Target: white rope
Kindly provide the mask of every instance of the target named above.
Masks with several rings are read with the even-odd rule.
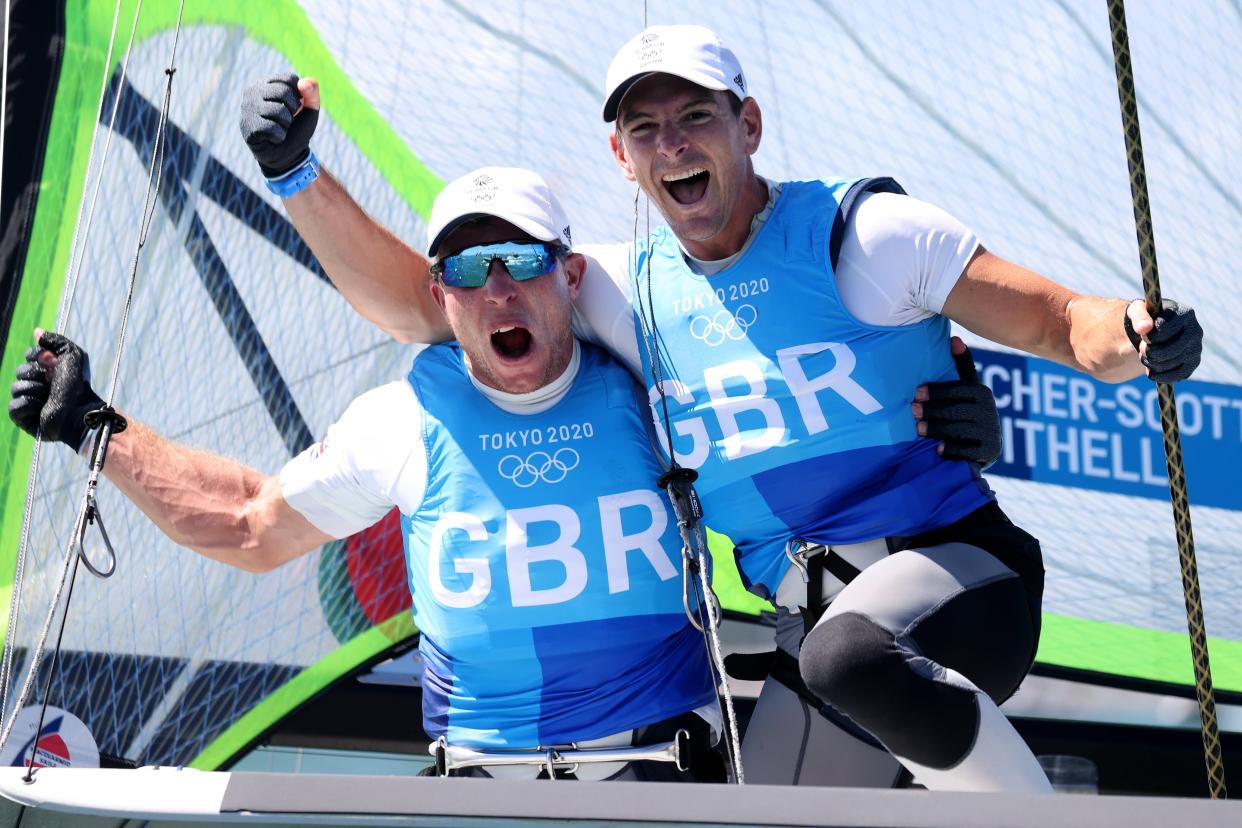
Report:
[[[12,642],[19,622],[30,529],[42,444],[42,434],[36,433],[24,505],[22,526],[11,594],[11,601],[6,630],[6,639]],[[67,310],[71,305],[72,287],[76,282],[73,263],[77,251],[83,213],[85,209],[90,175],[94,162],[96,141],[92,136],[91,146],[69,259],[66,268],[67,291],[63,292],[57,319],[57,330],[63,330],[67,321]],[[96,121],[102,116],[109,69],[114,48],[121,2],[117,0],[101,86]],[[6,708],[12,675],[13,646],[5,647],[3,664],[0,668],[0,717]],[[7,35],[5,49],[5,68],[7,73]],[[6,34],[8,30],[7,20],[8,7],[6,2]],[[0,747],[5,740],[0,738]],[[126,63],[129,55],[127,50]]]
[[[176,58],[185,0],[181,0],[168,67],[165,71],[167,76],[163,103],[154,141],[146,195],[126,298],[123,308],[121,321],[108,392],[105,399],[110,407],[113,402],[126,336],[128,323],[136,282],[141,252],[146,243],[158,196],[159,187],[162,180],[164,152],[164,134],[168,118],[173,76],[176,70]],[[121,95],[118,88],[117,100]]]
[[[63,333],[67,331],[73,307],[73,299],[83,263],[110,151],[119,104],[119,92],[125,81],[142,4],[140,0],[136,7],[131,32],[122,64],[118,87],[118,93],[114,98],[102,155],[97,170],[94,190],[85,224],[82,220],[82,212],[85,206],[90,172],[94,162],[96,139],[92,137],[82,195],[68,265],[66,286],[62,296],[57,318],[57,331]],[[96,123],[102,118],[120,8],[120,0],[118,0],[108,51],[104,66]]]
[[[735,708],[724,665],[724,658],[719,634],[720,606],[710,583],[709,568],[709,552],[703,540],[703,531],[701,526],[691,529],[681,525],[683,544],[697,546],[697,551],[692,551],[691,556],[697,557],[702,595],[701,608],[705,615],[705,622],[700,629],[704,631],[705,640],[716,681],[719,696],[724,700],[722,713],[726,728],[727,747],[736,783],[740,785],[746,784],[741,754],[740,734]]]
[[[17,718],[30,696],[46,647],[46,642],[67,581],[72,562],[77,558],[72,538],[67,545],[61,567],[60,577],[49,605],[47,614],[36,644],[31,653],[31,661],[23,685],[11,714],[0,734],[0,750],[6,745],[10,737]],[[71,538],[79,537],[86,519],[87,497],[84,493],[83,501]],[[12,636],[8,647],[12,649]]]
[[[153,147],[143,211],[140,217],[140,228],[114,360],[107,402],[111,406],[124,347],[125,329],[134,292],[140,253],[145,244],[162,177],[163,135],[167,120],[175,62],[185,2],[181,0],[168,67],[163,105]],[[73,533],[67,545],[59,579],[42,628],[32,653],[30,667],[9,719],[0,733],[0,750],[8,742],[18,715],[28,700],[44,654],[50,629],[62,596],[72,561],[78,560],[75,544],[84,534],[93,493],[101,468],[92,464]],[[95,199],[98,195],[105,169],[126,69],[129,61],[142,4],[139,0],[116,94],[104,154],[97,177]],[[26,511],[24,515],[21,545],[19,549],[18,569],[24,568],[29,534],[30,516],[37,477],[37,459],[41,444],[41,435],[36,435],[35,456],[28,486]],[[77,274],[73,274],[62,300],[63,319],[57,325],[68,321],[68,314],[72,307],[72,293],[76,286]],[[93,200],[79,252],[78,273],[85,257],[86,243],[89,236],[89,225],[94,213]],[[8,637],[10,644],[6,653],[6,671],[11,662],[13,634],[17,618],[11,617]],[[13,608],[17,606],[20,587],[15,573]],[[111,42],[104,72],[106,86],[112,51]],[[111,38],[115,39],[116,23],[115,19]],[[62,617],[62,634],[66,618]],[[102,96],[99,112],[102,114]]]

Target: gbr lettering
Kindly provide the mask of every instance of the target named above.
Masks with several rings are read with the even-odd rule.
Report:
[[[590,571],[585,553],[577,546],[582,532],[580,516],[568,505],[550,504],[507,511],[504,533],[504,566],[514,607],[537,606],[569,602],[585,591]],[[609,594],[629,591],[632,566],[650,566],[662,582],[679,574],[660,541],[668,525],[668,511],[660,495],[647,489],[597,497],[601,538]],[[480,547],[478,557],[470,554],[471,546],[491,540],[482,520],[466,511],[441,514],[432,530],[429,547],[428,575],[432,594],[444,607],[467,608],[480,604],[492,593],[493,573],[484,547]],[[530,579],[532,565],[542,562],[557,562],[564,568],[564,578],[553,586],[534,587]],[[538,523],[552,523],[556,529],[555,539],[547,543],[530,544],[527,528]],[[621,513],[634,509],[644,510],[650,521],[637,520],[645,528],[626,534]],[[450,590],[441,573],[447,563],[469,586]],[[451,545],[445,542],[449,533],[464,533],[465,539],[454,537]]]
[[[716,420],[725,457],[732,460],[763,452],[779,443],[787,425],[776,400],[770,393],[761,366],[750,358],[708,367],[702,374],[708,404]],[[785,385],[795,402],[806,434],[814,435],[830,428],[817,393],[829,390],[865,416],[881,410],[882,404],[851,376],[858,362],[854,353],[846,344],[820,342],[789,347],[776,351],[777,367]],[[690,450],[677,452],[677,459],[684,467],[699,468],[708,457],[710,442],[707,424],[701,416],[678,418],[671,427],[676,436],[689,439]],[[828,351],[836,358],[833,367],[819,375],[808,377],[800,358]],[[688,406],[696,401],[691,389],[677,379],[666,379],[662,385],[669,399]],[[653,385],[648,394],[657,426],[656,432],[665,451],[671,451],[659,415],[660,388]],[[762,418],[763,428],[742,430],[738,422],[742,414]],[[730,383],[736,388],[732,394],[725,390]]]

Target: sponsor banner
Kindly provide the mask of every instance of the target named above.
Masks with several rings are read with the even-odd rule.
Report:
[[[972,348],[981,379],[994,391],[1001,420],[1003,449],[1000,459],[987,470],[989,474],[1163,500],[1168,500],[1169,493],[1156,385],[1144,377],[1118,384],[1104,383],[1067,367],[1036,358]],[[1242,511],[1242,488],[1233,483],[1242,464],[1242,386],[1186,380],[1175,386],[1189,497],[1194,504]]]
[[[42,712],[42,705],[29,705],[18,714],[9,739],[0,755],[0,766],[13,767],[26,767],[33,763],[33,767],[68,768],[96,768],[100,767],[98,746],[88,727],[78,718],[65,710],[49,705],[43,715],[43,725],[36,738],[36,732]]]

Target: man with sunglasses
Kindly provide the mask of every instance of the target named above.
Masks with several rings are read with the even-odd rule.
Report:
[[[541,178],[525,170],[487,167],[452,183],[437,197],[428,226],[432,300],[443,313],[457,341],[422,349],[405,379],[365,392],[328,431],[326,439],[289,461],[277,476],[266,476],[239,463],[175,444],[135,421],[111,439],[105,474],[173,540],[209,557],[259,573],[374,524],[395,505],[400,509],[423,666],[423,723],[430,738],[443,740],[437,761],[451,769],[464,748],[488,754],[454,775],[534,777],[548,772],[550,747],[576,751],[554,773],[578,778],[665,781],[724,781],[724,766],[712,745],[721,721],[703,640],[684,612],[678,526],[657,480],[663,471],[653,452],[632,376],[601,349],[578,342],[570,332],[570,312],[586,263],[569,249],[570,222]],[[12,389],[10,416],[22,429],[81,449],[87,439],[84,415],[104,405],[87,381],[86,353],[61,335],[40,331]],[[631,748],[630,759],[591,761],[591,750]]]
[[[698,26],[655,27],[641,33],[619,51],[608,73],[604,118],[616,124],[611,146],[622,171],[654,201],[669,225],[635,247],[577,248],[602,268],[587,274],[576,308],[580,331],[600,341],[646,380],[656,414],[678,461],[697,470],[707,523],[738,543],[740,569],[753,591],[808,619],[788,615],[778,638],[799,666],[786,694],[823,699],[878,740],[928,788],[1050,791],[1033,755],[996,707],[1019,685],[1035,657],[1044,573],[1038,542],[1008,521],[974,464],[943,456],[906,421],[911,397],[927,416],[927,387],[958,377],[948,347],[948,319],[1004,344],[1070,365],[1110,382],[1142,374],[1170,383],[1189,376],[1200,360],[1202,333],[1191,310],[1169,302],[1153,321],[1141,303],[1080,295],[986,251],[970,231],[941,210],[910,198],[890,179],[773,182],[756,176],[751,160],[762,135],[762,117],[735,55],[710,31]],[[426,265],[361,211],[327,174],[283,193],[289,213],[333,280],[363,315],[397,337],[431,342],[443,335],[441,323],[406,297]],[[243,117],[243,131],[257,157],[303,165],[317,104],[314,83],[303,80],[265,119]],[[374,238],[365,260],[343,256],[343,239]],[[657,383],[653,366],[677,382]]]
[[[328,273],[357,311],[400,341],[439,341],[450,334],[424,286],[431,277],[429,262],[372,219],[318,161],[308,146],[318,115],[318,89],[315,81],[286,74],[248,88],[243,98],[242,131],[274,192],[281,196],[290,215]],[[798,616],[785,611],[778,634],[779,650],[742,748],[755,781],[888,787],[902,780],[902,768],[876,740],[811,697],[798,674],[796,656],[801,637]],[[931,438],[929,446],[944,456],[987,466],[1000,452],[999,424],[991,392],[977,382],[968,352],[955,337],[951,352],[963,379],[947,374],[942,381],[911,389],[918,433]],[[628,287],[608,277],[623,271],[627,250],[623,247],[588,247],[587,270],[599,270],[598,260],[610,263],[606,271],[589,276],[575,306],[574,327],[614,347],[635,372],[639,373]],[[807,589],[790,584],[780,597],[794,609],[806,604]],[[825,575],[825,598],[839,592],[842,584]],[[858,555],[846,549],[853,562],[865,565]],[[709,514],[709,526],[720,522]],[[829,719],[813,715],[817,708]]]

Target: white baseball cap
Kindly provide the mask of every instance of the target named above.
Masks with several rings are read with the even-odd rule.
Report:
[[[745,77],[737,57],[710,29],[696,25],[658,25],[649,27],[625,44],[614,58],[607,72],[603,117],[605,122],[614,122],[622,99],[635,83],[655,73],[671,74],[712,90],[734,92],[742,101],[747,97]]]
[[[436,261],[438,247],[446,236],[462,224],[472,219],[491,216],[508,222],[534,238],[544,241],[558,241],[567,246],[572,244],[570,225],[564,209],[543,178],[528,169],[503,167],[484,167],[473,171],[449,183],[437,196],[433,204],[428,226],[427,256]]]

